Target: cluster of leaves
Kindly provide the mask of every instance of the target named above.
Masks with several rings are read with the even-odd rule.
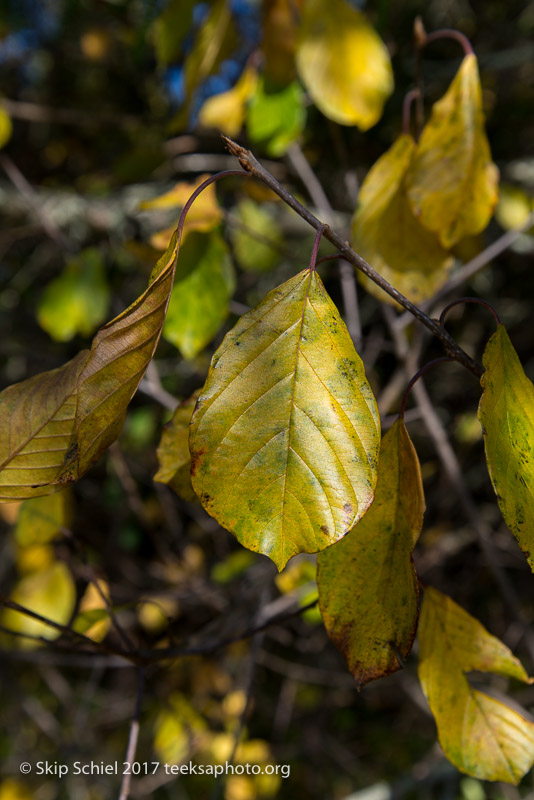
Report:
[[[157,480],[168,484],[189,503],[196,500],[248,549],[268,555],[281,570],[296,553],[319,553],[317,581],[320,611],[328,634],[342,652],[358,685],[394,672],[411,650],[418,623],[418,582],[411,555],[423,527],[424,499],[419,461],[401,416],[381,440],[377,404],[344,323],[311,261],[311,266],[271,291],[233,327],[215,353],[203,388],[179,406],[161,439]],[[49,545],[59,529],[69,527],[67,485],[78,481],[118,436],[129,405],[162,336],[193,360],[217,334],[227,316],[236,281],[228,245],[221,233],[223,212],[210,185],[192,207],[181,236],[166,228],[153,236],[151,246],[164,252],[150,276],[148,288],[130,307],[99,330],[91,346],[62,367],[10,387],[0,394],[0,492],[2,501],[24,500],[16,531],[20,577],[10,599],[63,626],[73,619],[73,629],[94,642],[104,639],[111,625],[107,582],[92,583],[77,603],[71,575]],[[367,174],[353,218],[353,247],[408,298],[417,302],[430,298],[449,276],[454,246],[486,227],[497,201],[497,174],[486,139],[476,58],[468,52],[446,94],[436,105],[417,142],[406,130]],[[198,112],[199,122],[235,136],[244,126],[250,139],[278,156],[298,137],[304,126],[304,88],[320,110],[335,121],[365,130],[376,122],[393,84],[387,51],[362,14],[344,2],[307,1],[297,21],[288,3],[271,3],[264,27],[264,68],[248,62],[233,89],[207,99]],[[534,726],[519,713],[471,687],[466,672],[490,671],[528,683],[529,677],[508,649],[448,597],[428,587],[419,622],[420,680],[437,723],[441,747],[458,768],[476,777],[518,783],[534,762]],[[502,324],[484,349],[483,392],[479,409],[490,476],[504,518],[533,568],[532,467],[534,388],[525,375]],[[60,341],[91,332],[106,314],[108,298],[99,251],[85,250],[46,291],[38,310],[39,323]],[[185,114],[192,112],[197,84],[214,73],[233,46],[232,19],[224,2],[215,2],[194,36],[185,63]],[[282,242],[267,207],[245,197],[238,205],[230,238],[238,265],[245,270],[270,271]],[[156,724],[156,751],[165,759],[180,760],[191,737],[202,738],[203,724],[185,698],[176,693]],[[181,51],[195,3],[171,2],[155,25],[157,52],[162,63],[171,63]],[[52,639],[62,632],[11,607],[3,611],[2,626],[22,636]],[[181,208],[203,178],[143,203],[145,211]],[[276,75],[273,45],[285,30],[287,45],[285,73]],[[229,744],[208,740],[197,751],[217,760],[214,752],[229,753]],[[366,276],[364,286],[381,300],[392,300]],[[273,785],[261,790],[266,797],[277,790]],[[87,305],[87,285],[94,301]]]

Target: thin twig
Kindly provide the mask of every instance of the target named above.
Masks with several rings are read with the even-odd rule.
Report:
[[[139,667],[138,672],[138,684],[135,709],[130,726],[129,739],[127,748],[125,761],[130,765],[134,762],[137,746],[139,734],[139,725],[144,686],[145,675],[145,671],[143,667]],[[123,773],[122,781],[118,800],[126,800],[129,796],[132,773],[131,769]]]
[[[380,275],[335,232],[328,226],[323,235],[341,252],[343,256],[407,310],[427,328],[441,341],[447,353],[479,378],[483,372],[482,367],[473,360],[436,321],[428,316]],[[234,142],[227,137],[223,137],[229,150],[238,160],[244,170],[257,178],[270,188],[289,206],[316,230],[324,223],[318,219],[295,198],[260,164],[252,153]]]
[[[42,227],[51,239],[62,249],[68,251],[72,249],[67,239],[61,230],[44,210],[36,195],[35,190],[11,158],[3,152],[0,156],[0,165],[13,185],[20,193],[33,213],[34,213]]]

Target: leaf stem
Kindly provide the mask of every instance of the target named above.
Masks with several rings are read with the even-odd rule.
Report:
[[[399,412],[399,417],[402,421],[404,418],[406,407],[408,397],[415,383],[431,368],[437,364],[441,363],[454,361],[456,359],[449,357],[439,357],[430,361],[421,367],[410,380],[403,395]]]
[[[442,311],[439,318],[439,323],[443,326],[447,315],[450,310],[458,304],[469,303],[478,304],[483,306],[491,312],[498,326],[501,322],[500,318],[495,308],[489,303],[481,298],[469,297],[464,297],[450,302]]]
[[[460,363],[479,378],[484,370],[463,350],[437,321],[431,318],[395,288],[370,266],[361,256],[357,254],[343,238],[327,225],[322,233],[340,252],[340,256],[347,260],[366,275],[431,331],[434,336],[440,340],[449,356]],[[260,164],[252,153],[223,135],[228,151],[237,158],[243,169],[263,182],[303,219],[311,226],[317,230],[324,225],[289,192]]]
[[[468,38],[464,34],[457,30],[453,29],[441,29],[426,35],[423,45],[423,47],[439,39],[453,39],[460,43],[464,51],[464,56],[474,54],[473,48]]]
[[[180,246],[184,226],[187,214],[196,198],[210,185],[225,177],[236,176],[243,176],[243,172],[240,170],[225,170],[209,177],[199,185],[188,199],[183,208],[181,213],[176,231],[177,231],[177,242]]]
[[[315,270],[316,266],[319,247],[321,238],[327,226],[326,224],[322,224],[317,230],[312,251],[311,255],[309,268],[311,272]]]
[[[402,119],[402,132],[406,135],[411,135],[411,116],[412,104],[420,99],[420,88],[414,87],[406,94],[403,102]]]

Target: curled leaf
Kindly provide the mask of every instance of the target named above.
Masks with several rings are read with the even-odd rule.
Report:
[[[153,480],[169,485],[180,497],[190,502],[197,499],[192,487],[190,471],[191,465],[191,458],[189,448],[189,427],[192,414],[200,392],[195,392],[191,397],[181,403],[176,409],[172,418],[165,426],[157,452],[159,468]]]
[[[434,105],[431,117],[423,131],[407,177],[408,196],[414,214],[424,226],[438,235],[443,247],[449,248],[466,236],[480,232],[489,222],[497,201],[498,171],[492,160],[484,126],[481,89],[476,57],[471,53],[465,57],[446,94]]]
[[[157,345],[163,325],[174,274],[178,247],[175,236],[168,249],[155,266],[147,289],[129,308],[100,329],[94,337],[91,349],[83,351],[63,366],[9,387],[0,394],[0,500],[22,499],[51,493],[79,479],[117,437],[123,425],[129,401],[136,390]]]
[[[411,554],[421,530],[425,505],[419,461],[403,421],[399,419],[384,436],[380,452],[379,471],[374,501],[365,515],[342,540],[318,554],[318,571],[319,606],[328,635],[343,654],[358,687],[398,670],[411,649],[415,635],[418,615],[418,585]]]
[[[411,163],[416,146],[412,136],[400,135],[392,146],[372,167],[362,185],[359,195],[357,208],[352,222],[353,246],[379,273],[410,299],[417,303],[432,296],[439,287],[446,281],[454,260],[441,245],[436,235],[422,226],[414,216],[406,195],[406,175]],[[360,274],[360,279],[368,291],[382,301],[396,303],[393,299],[368,278]]]
[[[469,671],[493,672],[528,683],[532,682],[519,661],[502,642],[492,635],[475,619],[445,595],[432,588],[426,588],[419,626],[419,678],[437,724],[439,740],[446,756],[458,769],[476,778],[517,784],[534,763],[534,723],[498,700],[472,688],[466,676]]]
[[[534,572],[534,386],[526,376],[513,346],[503,325],[499,325],[496,331],[487,343],[483,357],[484,373],[481,380],[483,390],[478,411],[478,416],[483,429],[486,460],[490,477],[504,520],[516,538]]]
[[[364,15],[345,0],[305,0],[303,8],[296,58],[298,72],[313,101],[325,116],[341,124],[358,126],[362,130],[366,130],[375,124],[381,116],[384,103],[393,90],[393,74],[387,49]]]
[[[209,373],[192,418],[190,442],[193,486],[206,509],[247,548],[269,555],[281,570],[289,558],[299,552],[317,552],[342,537],[365,512],[373,498],[379,442],[379,422],[375,402],[361,364],[345,326],[315,271],[305,270],[271,292],[229,332],[213,358]]]

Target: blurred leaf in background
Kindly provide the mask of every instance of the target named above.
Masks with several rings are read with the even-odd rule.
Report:
[[[110,291],[102,252],[95,248],[88,248],[81,253],[67,264],[61,275],[48,284],[41,296],[37,309],[37,319],[41,327],[55,340],[65,342],[77,335],[88,336],[106,319],[110,302]]]

